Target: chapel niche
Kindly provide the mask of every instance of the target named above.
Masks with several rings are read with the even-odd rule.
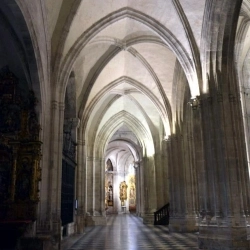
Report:
[[[114,193],[113,186],[113,167],[112,163],[110,159],[108,159],[106,163],[105,180],[105,191],[106,195],[105,196],[105,207],[107,211],[110,208],[108,207],[113,207],[113,191]]]
[[[40,158],[41,158],[41,143],[39,139],[40,126],[38,122],[36,111],[37,100],[32,90],[26,91],[26,93],[21,93],[18,78],[12,73],[8,67],[5,67],[0,70],[0,222],[7,221],[13,223],[18,223],[22,221],[30,222],[36,220],[37,216],[37,206],[39,199],[39,182],[41,178]]]

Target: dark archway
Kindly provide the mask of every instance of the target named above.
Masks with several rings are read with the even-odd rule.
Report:
[[[39,139],[40,132],[39,117],[41,110],[41,102],[40,85],[34,49],[32,44],[31,37],[22,12],[16,2],[11,0],[7,1],[4,0],[0,2],[0,34],[1,38],[0,49],[0,129],[1,138],[0,140],[1,156],[0,171],[1,187],[6,186],[5,195],[0,197],[0,249],[14,249],[18,243],[22,247],[23,241],[19,242],[21,237],[27,228],[32,231],[35,227],[35,222],[37,219],[37,210],[39,199],[39,182],[41,178],[40,157],[41,159],[41,143]],[[29,249],[27,245],[24,246]]]
[[[62,167],[61,195],[61,218],[63,229],[63,237],[69,235],[71,230],[70,229],[74,220],[74,210],[77,206],[77,202],[75,196],[76,162],[76,119],[75,121],[76,113],[76,99],[75,82],[74,73],[72,72],[70,76],[66,90],[65,99],[64,121],[63,138],[63,144]]]

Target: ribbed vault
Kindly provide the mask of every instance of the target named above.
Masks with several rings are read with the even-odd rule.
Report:
[[[56,20],[50,17],[52,37],[52,54],[55,55],[52,62],[53,98],[60,102],[64,102],[66,88],[71,72],[74,72],[74,78],[76,93],[76,113],[80,121],[78,133],[78,141],[86,145],[78,156],[79,162],[83,162],[86,157],[86,173],[94,179],[101,178],[96,183],[102,184],[106,161],[110,160],[114,166],[141,166],[137,181],[153,186],[162,174],[160,169],[165,166],[164,149],[164,142],[171,134],[175,134],[178,123],[182,122],[185,109],[189,99],[200,95],[201,73],[200,54],[199,50],[202,26],[202,20],[205,2],[196,0],[187,1],[181,0],[166,1],[160,0],[131,1],[127,0],[107,1],[103,2],[98,0],[74,1],[59,0],[54,3],[47,2],[48,7],[61,7],[61,11],[53,14],[59,16]],[[154,205],[141,203],[138,209],[142,210],[145,205],[150,212],[155,209],[156,200]],[[155,197],[155,189],[151,189],[146,195]],[[92,184],[92,179],[87,184],[89,189]],[[141,198],[146,191],[140,190]],[[159,200],[159,206],[163,206],[163,201]],[[100,206],[96,200],[95,208]]]
[[[154,155],[154,145],[152,135],[150,129],[144,126],[137,118],[125,111],[120,111],[120,112],[112,116],[106,123],[102,125],[100,130],[93,135],[88,135],[88,137],[91,141],[91,138],[95,138],[93,148],[93,152],[95,153],[95,157],[102,157],[113,135],[119,128],[125,124],[135,135],[138,140],[138,144],[141,148],[143,155],[150,156]]]
[[[0,236],[18,235],[16,242],[18,249],[25,249],[25,243],[32,250],[37,243],[47,249],[61,249],[61,237],[84,233],[86,227],[107,224],[106,214],[134,212],[143,219],[144,224],[167,224],[170,232],[198,232],[198,248],[211,249],[233,249],[236,245],[243,249],[250,249],[249,220],[250,110],[250,0],[52,0],[1,0],[0,5],[0,88],[1,92],[0,175],[0,207],[3,211],[0,221]],[[19,96],[28,96],[33,89],[39,105],[35,105],[35,98],[20,100]],[[10,73],[8,68],[19,80],[18,88]],[[5,248],[14,249],[14,245]]]
[[[196,7],[196,16],[190,15],[191,6],[184,1],[171,1],[167,2],[159,0],[153,3],[147,0],[143,5],[126,1],[118,1],[102,4],[98,0],[98,9],[93,1],[69,2],[61,1],[53,4],[61,7],[64,14],[69,16],[67,20],[59,12],[57,22],[51,18],[51,25],[56,28],[54,32],[61,32],[60,36],[53,34],[53,53],[57,53],[53,62],[54,96],[56,100],[63,101],[70,72],[74,71],[75,75],[77,106],[77,111],[80,121],[80,133],[82,138],[88,142],[88,153],[102,156],[111,137],[122,123],[126,122],[131,130],[136,134],[145,154],[147,148],[159,148],[163,139],[175,132],[175,123],[181,120],[183,115],[184,89],[188,83],[190,91],[190,98],[199,96],[199,83],[201,79],[201,70],[199,48],[202,22],[199,18],[203,16],[204,4],[199,1],[192,0],[192,5]],[[66,26],[63,32],[59,19]],[[55,46],[58,42],[58,37],[62,37],[57,48]],[[166,9],[169,14],[165,16]],[[99,149],[94,149],[98,145]],[[196,27],[191,26],[195,23]],[[146,143],[148,139],[150,143]]]
[[[49,9],[49,20],[55,32],[52,31],[52,53],[56,53],[53,65],[54,98],[63,102],[67,83],[71,71],[75,71],[77,105],[77,111],[80,122],[80,133],[84,140],[91,141],[92,148],[94,141],[99,145],[99,136],[103,137],[104,126],[118,114],[125,114],[136,119],[151,139],[154,146],[160,147],[162,140],[175,131],[175,122],[182,119],[184,96],[182,91],[188,83],[190,91],[190,99],[200,95],[199,85],[201,80],[201,70],[199,48],[202,24],[202,19],[205,3],[201,1],[193,0],[188,2],[176,0],[167,2],[163,0],[138,2],[124,1],[115,1],[103,3],[99,1],[83,1],[67,2],[63,0],[52,3],[47,2],[48,8],[61,7],[61,11],[53,14],[59,18],[53,19],[52,11]],[[117,127],[106,132],[105,143],[100,144],[103,151],[105,144]],[[196,7],[195,15],[190,15],[194,6]],[[141,143],[145,143],[143,136],[139,136]],[[63,31],[62,24],[66,27]]]
[[[133,133],[127,126],[123,125],[116,131],[113,137],[115,137],[115,135],[122,136],[122,138],[118,139],[111,140],[109,143],[105,153],[105,163],[109,158],[112,162],[114,166],[118,165],[115,163],[118,163],[123,166],[140,161],[140,147],[137,145],[132,141],[126,138],[126,136],[131,135],[135,137]]]
[[[64,83],[68,75],[68,71],[73,65],[79,54],[90,41],[104,29],[110,25],[124,18],[128,18],[132,19],[136,23],[142,23],[154,33],[156,33],[163,41],[167,45],[168,45],[177,57],[181,64],[184,70],[189,81],[192,96],[199,95],[198,78],[197,80],[196,68],[190,57],[188,53],[177,38],[165,27],[161,25],[154,19],[138,11],[128,8],[124,8],[108,15],[93,25],[88,29],[84,31],[72,46],[67,54],[65,54],[65,60],[61,64],[58,73],[62,72],[61,76],[58,78],[57,82]],[[86,88],[91,90],[91,84]],[[85,94],[88,95],[88,90]],[[64,90],[63,84],[61,85]],[[112,53],[116,54],[115,52]]]

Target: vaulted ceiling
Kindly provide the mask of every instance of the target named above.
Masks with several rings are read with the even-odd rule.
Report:
[[[83,127],[88,130],[88,140],[95,140],[107,124],[111,121],[120,120],[112,130],[107,130],[109,140],[118,129],[123,127],[134,133],[136,137],[141,137],[133,128],[132,119],[136,122],[148,139],[153,141],[154,146],[172,131],[177,118],[181,113],[185,92],[189,85],[190,97],[199,96],[199,77],[200,71],[199,52],[202,24],[205,1],[197,0],[145,0],[141,1],[123,0],[109,0],[105,1],[95,0],[74,1],[64,0],[57,0],[53,1],[47,0],[48,19],[52,41],[52,53],[55,59],[53,67],[58,72],[55,81],[64,90],[70,73],[74,72],[76,87],[77,112]],[[139,142],[145,139],[138,138]]]
[[[40,11],[41,6],[37,1],[30,5],[28,0],[5,0],[0,5],[0,10],[6,17],[0,28],[0,32],[5,37],[12,36],[11,43],[3,41],[0,50],[0,63],[3,67],[6,62],[6,55],[18,52],[23,56],[19,61],[8,57],[8,63],[21,80],[34,84],[38,82],[38,76],[32,72],[39,72],[39,76],[41,88],[32,86],[45,102],[51,98],[64,102],[66,90],[74,100],[67,100],[74,108],[74,116],[80,119],[80,131],[86,141],[90,144],[97,144],[104,141],[102,148],[110,153],[110,148],[115,148],[120,152],[127,152],[132,148],[131,154],[135,160],[136,144],[142,148],[142,153],[149,151],[153,154],[163,139],[171,133],[175,133],[175,125],[183,119],[183,114],[189,98],[194,98],[200,94],[200,90],[204,91],[207,74],[203,68],[210,67],[206,63],[206,47],[212,50],[215,45],[212,40],[206,39],[206,30],[209,26],[203,17],[208,15],[209,6],[205,6],[210,1],[202,0],[105,0],[45,0],[46,10]],[[249,89],[249,26],[250,0],[243,0],[236,38],[236,61],[241,85]],[[11,18],[11,9],[22,18],[18,5],[22,9],[27,27],[17,18]],[[109,141],[117,141],[116,133],[123,142],[113,147],[107,147]],[[35,32],[41,25],[42,19],[45,23],[44,32]],[[14,34],[6,34],[6,26],[11,26]],[[124,134],[133,134],[137,140],[128,139]],[[15,32],[15,26],[21,26],[22,33]],[[43,63],[37,65],[38,71],[34,64],[35,59]],[[40,51],[36,55],[32,54],[32,44],[35,52]],[[17,73],[22,72],[22,68],[27,69],[25,73]],[[119,145],[126,150],[119,151]],[[223,2],[221,9],[227,5]],[[24,36],[24,42],[19,38]]]
[[[67,113],[66,118],[80,118],[80,131],[88,144],[100,146],[100,150],[105,150],[108,158],[112,151],[122,157],[122,152],[137,162],[141,154],[153,155],[162,140],[171,133],[175,133],[175,125],[182,120],[184,111],[190,98],[194,98],[200,94],[200,90],[204,91],[206,83],[206,67],[211,67],[208,57],[212,55],[211,60],[214,64],[221,55],[224,34],[220,34],[220,25],[209,26],[204,17],[210,15],[209,1],[203,0],[64,0],[33,1],[31,5],[29,0],[3,0],[0,4],[1,19],[0,32],[2,39],[0,47],[0,68],[8,65],[18,77],[23,89],[33,87],[45,114],[45,104],[55,99],[70,105],[65,111],[74,110],[74,115]],[[249,79],[250,53],[250,0],[243,0],[238,25],[235,44],[235,60],[238,72],[239,84],[243,87],[242,94],[250,95]],[[217,11],[222,11],[228,4],[222,0]],[[215,22],[227,24],[225,16]],[[208,39],[206,32],[214,32]],[[42,10],[45,1],[46,10]],[[44,32],[38,32],[42,26]],[[66,99],[65,93],[70,94]]]

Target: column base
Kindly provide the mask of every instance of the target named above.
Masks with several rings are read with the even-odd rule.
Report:
[[[35,250],[33,249],[40,250],[58,250],[60,247],[60,243],[56,243],[51,237],[52,236],[43,236],[39,237],[27,237],[21,238],[19,244],[19,248],[17,249],[24,250]]]
[[[143,220],[143,224],[154,225],[154,214],[142,214],[142,216],[141,216]]]
[[[76,232],[79,234],[84,233],[85,227],[85,219],[84,215],[77,215],[76,218]]]
[[[61,220],[58,216],[54,215],[53,220],[49,220],[39,221],[39,223],[37,223],[36,232],[33,234],[27,231],[19,241],[20,245],[20,250],[34,250],[32,249],[41,250],[56,250],[60,249],[61,243],[61,237],[62,239],[61,230],[62,226],[61,224]]]
[[[76,233],[76,226],[74,222],[70,223],[69,223],[61,227],[61,240],[63,237],[67,237],[72,235]]]
[[[218,250],[246,250],[250,249],[250,241],[247,236],[247,228],[245,227],[234,227],[230,228],[225,226],[215,227],[217,226],[200,226],[199,230],[198,239],[199,249]]]
[[[175,232],[190,233],[196,232],[199,230],[197,222],[195,217],[185,218],[186,217],[176,218],[171,218],[170,216],[169,227],[168,225],[170,233],[171,232]]]
[[[105,225],[107,224],[106,217],[104,216],[87,216],[86,219],[86,226],[92,226]]]
[[[5,225],[0,225],[0,249],[16,249],[16,248],[21,236],[22,236],[23,232],[22,231],[24,230],[19,230],[19,228],[14,226],[15,227],[9,226],[8,223],[5,227]]]

